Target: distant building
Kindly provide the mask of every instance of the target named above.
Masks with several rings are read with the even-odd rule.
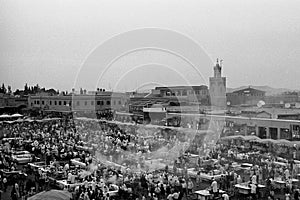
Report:
[[[206,105],[208,105],[210,100],[208,87],[204,85],[199,85],[201,86],[180,86],[160,87],[156,87],[154,91],[152,91],[152,94],[155,94],[165,98],[170,97],[175,97],[177,98],[179,102],[185,102],[189,104],[192,103],[196,103]]]
[[[109,110],[125,110],[128,103],[128,97],[123,93],[116,93],[105,91],[98,91],[94,95],[86,94],[60,95],[53,96],[41,95],[29,96],[28,101],[30,108],[34,108],[39,109],[46,111],[82,111],[89,112]]]
[[[0,93],[0,113],[12,113],[12,114],[16,112],[20,112],[22,110],[20,109],[26,108],[28,104],[28,100],[27,96],[17,96],[5,94]]]
[[[241,104],[248,105],[258,105],[256,104],[260,101],[264,101],[265,99],[265,91],[258,90],[250,87],[248,88],[247,88],[239,90],[229,93],[226,94],[227,102],[231,105],[243,105]]]
[[[220,64],[218,60],[215,66],[214,67],[214,76],[209,78],[209,89],[211,106],[217,109],[225,109],[227,105],[226,104],[226,77],[222,77],[222,60]]]
[[[268,96],[265,97],[265,100],[266,104],[279,104],[292,103],[299,102],[300,100],[298,92],[284,92],[284,93],[276,95]]]
[[[272,118],[272,114],[265,111],[242,111],[240,115],[240,116],[252,118],[267,118],[271,119]]]

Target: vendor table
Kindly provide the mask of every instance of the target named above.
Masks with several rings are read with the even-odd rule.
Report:
[[[216,180],[220,179],[222,176],[227,176],[225,174],[211,175],[203,173],[200,173],[200,178],[203,179],[208,180],[212,180],[214,178]]]
[[[287,167],[288,165],[288,163],[280,162],[279,162],[276,161],[272,163],[278,166]]]
[[[83,185],[83,182],[77,183],[73,183],[71,184],[67,183],[67,180],[58,180],[56,181],[59,187],[63,189],[63,188],[67,187],[69,189],[77,187],[75,186],[79,186]]]
[[[86,164],[75,159],[71,159],[71,163],[74,165],[77,165],[82,167],[86,167]]]
[[[36,163],[28,163],[28,166],[33,169],[38,169],[43,167],[44,165],[45,167],[45,162],[38,162]]]
[[[198,190],[200,191],[196,191],[193,193],[197,195],[197,199],[202,200],[207,200],[209,199],[214,195],[212,194],[207,190]],[[226,191],[220,190],[219,189],[219,194],[224,194],[225,192]]]
[[[275,185],[276,188],[282,189],[286,186],[286,182],[280,179],[275,179],[271,182]]]
[[[244,183],[240,184],[236,184],[235,187],[235,188],[239,190],[237,191],[241,194],[249,194],[251,190],[251,189],[248,185],[248,183]],[[258,190],[264,189],[265,187],[265,185],[262,185],[258,184]]]
[[[9,175],[16,174],[20,174],[23,172],[21,171],[10,171],[2,169],[0,171],[3,175]]]
[[[105,193],[110,195],[109,196],[109,197],[114,196],[116,196],[118,194],[118,190],[113,190],[115,191],[109,191]]]
[[[248,163],[243,163],[242,162],[241,167],[250,167],[250,169],[253,165],[254,164]]]

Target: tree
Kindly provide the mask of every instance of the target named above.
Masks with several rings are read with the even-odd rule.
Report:
[[[8,90],[7,88],[8,91],[7,92],[8,94],[12,94],[11,86],[8,86]]]
[[[28,87],[27,82],[24,87],[24,92],[27,92],[28,91]]]
[[[20,95],[20,90],[18,88],[14,93],[14,95]]]
[[[2,93],[6,94],[7,91],[5,87],[4,83],[2,83],[2,87],[1,88],[0,93]]]

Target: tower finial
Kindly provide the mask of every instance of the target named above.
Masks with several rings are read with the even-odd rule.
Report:
[[[219,59],[217,58],[216,63],[218,66],[219,62]]]

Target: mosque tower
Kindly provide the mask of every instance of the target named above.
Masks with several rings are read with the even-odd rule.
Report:
[[[222,60],[219,61],[218,58],[216,64],[214,67],[214,76],[209,78],[209,88],[211,105],[213,108],[214,109],[221,110],[226,109],[226,77],[222,77]]]

